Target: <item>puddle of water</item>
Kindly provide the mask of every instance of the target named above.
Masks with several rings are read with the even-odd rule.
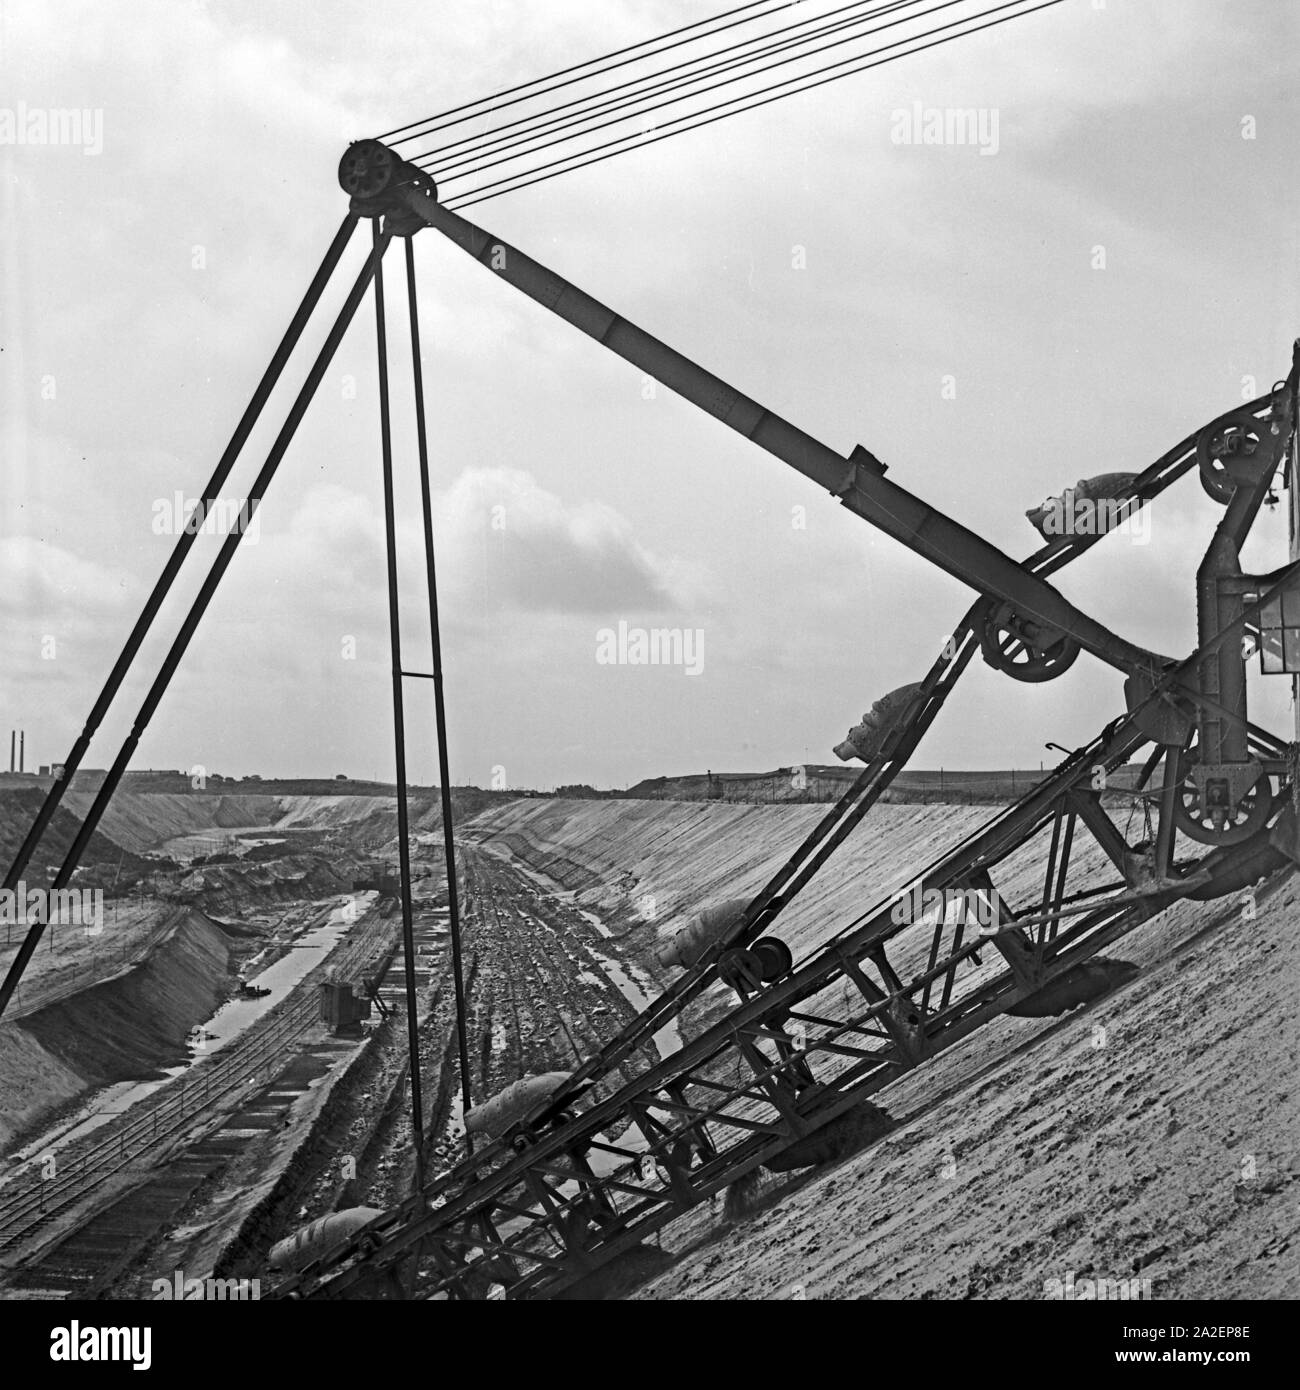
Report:
[[[253,999],[236,998],[229,1001],[201,1027],[204,1034],[212,1034],[196,1049],[200,1057],[211,1055],[288,995],[293,989],[328,953],[344,933],[352,927],[377,895],[374,889],[350,895],[331,912],[326,920],[302,933],[279,960],[249,980],[252,986],[271,989],[269,995]]]
[[[287,843],[285,838],[246,838],[264,836],[275,827],[264,825],[237,827],[213,827],[171,837],[154,847],[154,852],[179,861],[189,861],[198,856],[214,852],[238,853],[258,845]]]
[[[629,963],[625,969],[617,962],[593,949],[592,953],[609,979],[639,1014],[649,1006],[657,987],[646,978],[645,974]],[[653,1035],[652,1040],[661,1058],[666,1058],[681,1049],[682,1041],[676,1020],[671,1020]]]
[[[465,1135],[463,1096],[458,1085],[453,1095],[445,1135],[449,1148],[455,1151],[458,1159]]]
[[[596,914],[587,909],[579,907],[573,901],[573,890],[568,890],[570,904],[604,939],[612,939],[612,933],[604,924],[602,919]]]
[[[457,1078],[453,1077],[453,1091],[448,1119],[435,1145],[429,1154],[427,1168],[429,1177],[437,1177],[449,1171],[465,1156],[464,1145],[465,1132],[463,1099]]]

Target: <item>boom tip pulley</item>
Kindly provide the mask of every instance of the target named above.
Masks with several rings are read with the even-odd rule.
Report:
[[[385,219],[386,230],[397,236],[410,236],[427,224],[417,217],[401,199],[402,190],[414,188],[436,203],[438,196],[437,184],[430,174],[403,159],[379,140],[364,139],[350,144],[340,160],[338,178],[340,186],[349,197],[351,211],[361,217]]]

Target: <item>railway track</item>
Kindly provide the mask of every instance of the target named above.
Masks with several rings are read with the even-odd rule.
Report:
[[[1295,855],[1292,749],[1246,722],[1244,634],[1269,658],[1283,651],[1282,598],[1296,571],[1244,576],[1235,558],[1294,438],[1295,373],[1270,396],[1221,415],[1136,479],[1114,501],[1144,503],[1195,466],[1208,493],[1228,509],[1198,575],[1198,649],[1182,663],[1137,646],[1073,606],[1046,578],[1105,533],[1068,534],[1022,563],[885,476],[888,466],[861,445],[844,457],[519,251],[440,204],[432,176],[373,139],[351,146],[339,167],[352,218],[374,218],[374,249],[253,492],[259,501],[390,240],[429,225],[525,295],[802,475],[851,511],[979,594],[923,682],[906,719],[874,742],[865,726],[848,740],[867,762],[863,773],[730,928],[634,1021],[580,1060],[572,1075],[501,1137],[282,1286],[286,1296],[346,1296],[418,1251],[433,1279],[426,1292],[466,1298],[495,1281],[514,1299],[568,1292],[691,1208],[758,1168],[807,1167],[835,1151],[835,1123],[865,1113],[866,1099],[1009,1012],[1040,1018],[1091,997],[1101,951],[1180,898],[1228,896]],[[959,894],[988,908],[988,922],[909,910],[904,894],[876,895],[852,922],[830,923],[796,962],[780,938],[750,951],[855,828],[904,766],[977,650],[991,666],[1021,681],[1053,680],[1085,650],[1125,676],[1125,711],[1018,801],[921,870],[911,888],[916,894]],[[494,933],[515,965],[508,995],[521,1069],[534,1035],[561,1034],[578,1059],[592,1022],[536,916],[488,903]],[[1146,758],[1138,795],[1159,765],[1164,769],[1155,842],[1130,845],[1105,812],[1097,785],[1141,752]],[[650,1040],[718,979],[736,991],[728,1016],[638,1072]],[[178,660],[238,540],[223,551],[177,646]],[[383,313],[378,315],[386,466],[388,425]],[[352,228],[346,223],[320,272],[327,279]],[[1197,859],[1174,860],[1177,832],[1198,845]],[[1030,884],[1021,854],[1046,873]],[[1093,872],[1078,872],[1085,834]],[[610,1139],[637,1130],[640,1148]],[[411,259],[410,308],[415,331],[416,291]],[[92,830],[102,794],[81,833]],[[1277,623],[1262,617],[1276,600]]]
[[[462,851],[461,869],[473,899],[478,939],[488,944],[494,961],[494,1002],[503,1003],[509,1023],[503,1032],[510,1061],[500,1086],[534,1071],[573,1068],[593,1053],[618,1020],[633,1017],[634,1012],[583,939],[587,925],[575,917],[557,922],[560,913],[541,910],[538,891],[528,879],[490,855],[468,847]]]
[[[84,1205],[115,1178],[131,1179],[149,1170],[153,1163],[190,1137],[201,1143],[202,1132],[292,1064],[299,1047],[320,1023],[320,1007],[313,972],[276,1011],[211,1057],[200,1062],[137,1104],[103,1138],[91,1135],[62,1151],[57,1147],[33,1159],[0,1188],[0,1259],[7,1261],[39,1241],[61,1219]],[[350,942],[332,954],[326,965],[342,979],[358,979],[389,945],[396,924],[375,913]]]
[[[1113,865],[1101,892],[1090,881],[1067,882],[1069,843],[1061,824],[1098,825],[1092,769],[1119,767],[1143,745],[1143,737],[1121,719],[1024,797],[920,874],[916,886],[937,892],[978,881],[993,889],[987,875],[1050,830],[1052,845],[1043,900],[1021,892],[993,933],[977,932],[964,921],[901,914],[894,894],[831,937],[781,981],[740,992],[734,1012],[674,1054],[575,1115],[572,1100],[627,1054],[628,1031],[583,1067],[527,1129],[475,1155],[415,1200],[375,1224],[380,1248],[359,1261],[353,1246],[291,1281],[284,1292],[338,1297],[420,1243],[439,1269],[431,1292],[478,1297],[487,1282],[501,1283],[512,1297],[553,1296],[576,1284],[688,1210],[800,1144],[814,1146],[866,1099],[999,1016],[1067,979],[1102,950],[1184,894],[1179,887],[1143,894],[1115,891]],[[1259,846],[1212,851],[1197,870],[1212,880],[1242,872]],[[636,1132],[643,1141],[634,1147],[610,1138]],[[1288,794],[1279,793],[1273,813],[1282,814]],[[1041,855],[1041,842],[1026,852],[1031,864]]]
[[[479,1102],[524,1076],[550,1070],[570,1070],[599,1048],[601,1037],[635,1017],[635,1010],[604,972],[600,960],[586,942],[591,926],[577,914],[548,901],[525,875],[470,843],[458,848],[464,939],[473,953],[473,982],[467,1001],[473,1095]],[[441,1076],[444,1089],[434,1111],[440,1117],[428,1133],[429,1152],[440,1162],[455,1159],[464,1142],[452,1044],[445,1039],[426,1060]],[[634,1074],[625,1065],[623,1079]]]
[[[414,975],[418,994],[423,997],[437,980],[445,953],[448,928],[446,911],[434,909],[417,912],[413,918],[412,932],[415,949]],[[406,1002],[404,964],[400,944],[394,936],[395,949],[375,993],[386,1009],[404,1010]],[[394,916],[394,932],[398,921]]]

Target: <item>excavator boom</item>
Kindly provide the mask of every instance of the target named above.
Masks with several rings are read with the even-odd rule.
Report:
[[[439,204],[423,178],[399,186],[401,209],[439,232],[516,288],[661,383],[823,487],[850,510],[978,592],[1003,600],[1022,623],[1032,624],[1044,645],[1066,637],[1125,674],[1153,675],[1169,661],[1119,637],[1075,607],[1048,582],[1030,573],[992,544],[884,476],[885,466],[863,447],[846,458],[744,394],[523,253]]]

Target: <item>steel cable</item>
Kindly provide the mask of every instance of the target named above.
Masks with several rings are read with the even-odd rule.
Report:
[[[456,195],[445,204],[449,209],[458,210],[546,181],[577,169],[597,164],[614,157],[715,123],[727,118],[839,80],[843,78],[1005,23],[1062,3],[1064,0],[1042,0],[1039,4],[939,38],[870,62],[860,60],[921,38],[930,37],[975,19],[984,19],[1023,0],[1010,0],[1005,4],[996,6],[979,14],[952,21],[933,30],[885,45],[869,54],[839,61],[798,78],[788,79],[746,96],[735,97],[699,112],[694,112],[665,123],[682,128],[642,137],[635,135],[619,137],[605,143],[514,174]],[[789,91],[764,96],[792,83],[802,83]],[[734,110],[722,111],[722,107],[748,101]],[[830,76],[819,75],[847,66],[847,71],[835,72]],[[748,100],[759,95],[761,100]]]
[[[405,143],[446,127],[462,123],[488,113],[474,112],[471,108],[487,105],[489,111],[504,109],[616,69],[697,41],[699,37],[709,37],[788,7],[788,0],[781,0],[763,15],[733,22],[694,39],[687,39],[592,72],[581,78],[573,77],[525,96],[514,95],[555,78],[560,78],[592,66],[704,26],[760,7],[767,0],[753,0],[753,2],[599,57],[585,61],[544,77],[530,80],[487,97],[477,99],[407,124],[376,137],[396,144]],[[439,123],[409,135],[403,133],[421,125],[426,121]],[[513,96],[513,101],[500,101],[505,96]]]
[[[770,53],[807,44],[812,39],[888,15],[898,9],[912,7],[924,0],[892,0],[880,7],[880,0],[856,0],[850,4],[812,19],[698,57],[658,72],[650,73],[600,92],[593,93],[542,112],[537,112],[475,136],[469,137],[412,156],[412,162],[433,166],[438,156],[460,151],[454,164],[441,166],[441,179],[476,155],[500,152],[492,147],[500,144],[503,149],[521,149],[535,136],[545,133],[561,112],[591,101],[596,104],[560,123],[558,129],[580,124],[610,105],[615,109],[634,105],[656,91],[690,85],[706,75],[751,63]],[[713,61],[737,50],[848,11],[862,10],[864,4],[876,8],[791,39],[786,39],[721,63]],[[653,81],[660,78],[670,78],[695,64],[707,64],[698,71],[675,81]],[[501,142],[504,132],[532,122],[541,123]],[[610,102],[613,94],[639,85],[642,89],[618,102]],[[684,100],[697,93],[689,92],[674,100]],[[625,120],[642,113],[630,112]]]

